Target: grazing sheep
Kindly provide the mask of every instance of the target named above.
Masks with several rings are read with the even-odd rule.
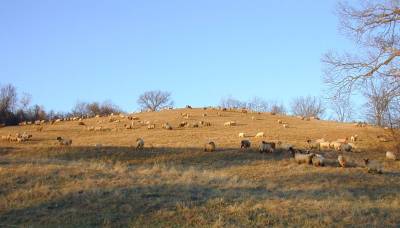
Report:
[[[364,163],[368,171],[368,173],[373,173],[382,174],[383,172],[382,166],[379,162],[375,161],[371,161],[367,158],[368,159],[364,159]]]
[[[330,148],[337,150],[335,151],[340,151],[341,149],[341,147],[343,143],[335,141],[330,143]]]
[[[209,122],[205,122],[204,121],[203,126],[211,126],[211,123]]]
[[[191,126],[194,128],[199,128],[199,124],[197,123],[193,123]]]
[[[313,150],[313,149],[318,150],[320,150],[320,142],[309,140],[307,140],[307,143],[308,149]]]
[[[292,147],[290,150],[291,154],[295,161],[299,164],[305,163],[306,164],[312,164],[312,160],[315,155],[314,153],[305,154],[295,150]]]
[[[319,166],[324,166],[325,164],[325,159],[322,155],[318,154],[314,154],[316,155],[312,157],[312,163],[313,165],[318,167]]]
[[[241,147],[242,149],[246,149],[251,147],[251,142],[248,140],[242,140],[241,143]]]
[[[260,153],[264,153],[265,151],[265,153],[270,152],[270,153],[274,152],[276,144],[274,142],[270,142],[262,141],[259,147],[259,151]]]
[[[392,160],[396,161],[398,158],[395,153],[391,152],[392,151],[387,151],[386,154],[386,159],[391,160]]]
[[[59,142],[59,145],[64,146],[71,146],[72,144],[72,140],[70,139],[65,139],[61,137],[57,137],[57,141]]]
[[[358,140],[358,135],[357,134],[352,136],[351,135],[350,139],[353,143],[354,142]]]
[[[211,142],[206,143],[204,147],[204,151],[207,152],[214,152],[216,148],[216,146],[214,142],[213,141],[209,141]]]
[[[156,125],[155,127],[155,124],[149,124],[147,127],[147,129],[151,130],[149,129],[155,129]]]
[[[283,122],[283,121],[279,119],[277,122],[279,123],[277,124],[282,124]]]
[[[170,123],[165,123],[164,125],[163,123],[163,128],[167,130],[172,130],[172,126],[170,125],[168,124]]]
[[[246,137],[245,133],[239,133],[239,137],[242,138]]]
[[[185,122],[181,122],[179,125],[180,128],[185,127],[188,125],[188,122],[184,121]]]
[[[236,126],[236,122],[234,121],[228,121],[230,122],[226,122],[225,121],[224,126]]]
[[[352,151],[352,147],[351,144],[347,143],[343,144],[341,146],[341,151],[350,152]]]
[[[264,132],[259,132],[254,136],[257,138],[264,138],[265,136]]]
[[[323,141],[325,142],[320,142],[320,149],[330,149],[330,142],[325,141],[327,142]]]
[[[339,154],[338,159],[339,165],[343,168],[345,168],[347,164],[347,161],[344,156],[340,155]]]
[[[136,141],[136,149],[143,149],[144,147],[144,140],[141,138],[137,138]]]
[[[287,124],[283,124],[284,129],[285,128],[289,128],[289,125]]]

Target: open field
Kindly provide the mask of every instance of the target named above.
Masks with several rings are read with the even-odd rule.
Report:
[[[37,131],[38,126],[21,126],[0,128],[0,135],[28,132],[33,135],[32,140],[23,143],[0,141],[0,227],[25,226],[102,226],[108,227],[189,226],[241,227],[246,226],[309,226],[313,227],[330,226],[362,226],[369,225],[381,227],[400,227],[400,161],[385,161],[385,152],[392,149],[393,142],[378,142],[376,135],[389,135],[385,130],[369,126],[361,128],[348,124],[317,120],[305,121],[294,117],[252,113],[222,112],[222,116],[217,115],[218,110],[186,109],[178,109],[158,112],[140,113],[136,115],[141,120],[149,121],[156,124],[156,129],[150,130],[135,121],[134,129],[125,129],[123,125],[132,123],[129,119],[116,117],[120,122],[108,122],[108,117],[84,119],[85,126],[79,126],[77,120],[44,125],[41,132]],[[324,138],[330,140],[348,137],[358,133],[360,140],[356,144],[358,148],[355,152],[322,151],[323,155],[333,161],[325,167],[316,167],[296,164],[287,152],[260,154],[256,149],[261,140],[282,141],[303,149],[307,139]],[[366,157],[380,161],[385,169],[382,175],[368,174],[362,164],[362,159]],[[239,133],[243,132],[252,136],[261,131],[265,132],[267,138],[261,139],[250,137],[253,149],[248,151],[241,151]],[[201,120],[211,122],[211,126],[196,128],[176,128],[181,121],[196,122]],[[350,168],[339,168],[335,161],[339,153],[344,154],[355,166]],[[218,151],[210,153],[202,151],[203,144],[210,140],[216,143]],[[73,139],[72,147],[57,146],[56,136]],[[145,140],[145,150],[139,151],[132,147],[139,136]],[[98,132],[85,130],[89,126],[102,126],[110,130]],[[161,124],[168,122],[175,128],[171,131],[161,129]],[[277,122],[278,118],[288,123],[290,128],[284,128]],[[226,121],[236,121],[238,126],[224,127]],[[192,116],[188,120],[181,117],[182,111]]]

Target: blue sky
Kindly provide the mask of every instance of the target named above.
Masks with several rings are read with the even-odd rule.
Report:
[[[77,101],[96,101],[111,100],[127,111],[137,110],[136,99],[144,91],[158,89],[172,92],[176,106],[192,105],[197,106],[217,105],[222,97],[231,95],[239,99],[247,100],[254,96],[281,101],[288,104],[292,98],[302,95],[312,95],[323,96],[321,55],[330,50],[342,50],[350,47],[350,43],[338,31],[338,21],[334,11],[337,0],[316,1],[312,0],[239,1],[218,0],[190,1],[186,0],[156,1],[152,0],[138,1],[67,0],[63,1],[41,0],[3,0],[0,4],[0,84],[11,83],[17,87],[19,92],[29,92],[33,97],[33,102],[44,105],[48,109],[69,111]]]

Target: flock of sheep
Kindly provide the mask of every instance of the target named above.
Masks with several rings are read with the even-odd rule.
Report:
[[[324,150],[328,150],[332,149],[337,151],[346,152],[350,152],[357,148],[355,142],[359,139],[358,135],[352,135],[348,141],[348,138],[342,139],[338,139],[334,141],[326,141],[325,139],[307,140],[307,150],[296,149],[291,145],[284,145],[279,140],[277,143],[273,142],[261,141],[258,147],[259,153],[272,153],[283,150],[276,150],[279,147],[290,153],[296,162],[300,164],[304,163],[316,166],[325,166],[326,162],[326,158],[317,152]],[[141,121],[138,117],[121,115],[118,117],[126,118],[132,122],[129,124],[124,124],[125,129],[134,129],[136,120],[142,126],[146,126],[149,130],[157,128],[155,124],[148,121]],[[27,141],[33,136],[24,132],[23,134],[17,133],[15,137],[10,134],[6,136],[2,136],[2,140],[21,142]],[[364,163],[369,172],[382,173],[382,166],[376,161],[372,161],[368,159],[364,159]],[[178,128],[189,127],[195,128],[211,126],[210,122],[201,121],[189,123],[188,121],[183,121],[178,124]],[[83,121],[85,117],[70,117],[72,118],[57,119],[48,122],[53,125],[58,122],[67,121],[78,121],[78,125],[86,125]],[[60,136],[56,138],[59,145],[64,146],[72,146],[72,140]],[[216,151],[216,144],[213,140],[204,144],[204,151],[208,152],[212,152]],[[348,166],[348,161],[343,155],[339,155],[337,159],[338,164],[343,168]],[[245,150],[251,148],[251,143],[249,139],[243,139],[240,143],[240,148]],[[87,126],[87,131],[103,131],[111,129],[100,126]],[[33,122],[23,122],[18,125],[22,126],[27,125],[41,125],[47,122],[42,120]],[[389,150],[386,154],[386,158],[390,160],[398,160],[399,156]],[[142,138],[137,138],[135,147],[140,150],[144,148],[145,143]],[[113,115],[109,116],[108,122],[118,123],[121,121]],[[173,130],[173,126],[166,122],[160,126],[166,130]],[[236,126],[238,124],[234,121],[229,121],[222,124],[226,127]],[[265,132],[259,132],[253,137],[258,138],[266,138]],[[284,128],[288,128],[289,124],[281,120],[276,121]],[[319,119],[315,117],[306,117],[298,116],[299,119],[309,121],[312,119]],[[190,119],[191,115],[188,113],[181,113],[181,117],[185,119]],[[241,139],[250,136],[242,132],[238,135]],[[360,127],[365,127],[365,123],[356,123],[355,126]],[[241,112],[246,114],[248,110],[242,109]],[[98,123],[102,124],[105,120],[99,120]],[[202,116],[206,117],[208,113],[203,113]],[[222,116],[221,112],[218,112],[218,116]],[[222,111],[227,111],[227,109],[219,109]],[[192,109],[188,105],[187,109]],[[255,120],[254,115],[251,120]],[[382,141],[379,137],[377,138]]]

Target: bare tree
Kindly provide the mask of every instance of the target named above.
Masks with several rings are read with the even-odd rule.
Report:
[[[362,0],[356,7],[343,3],[338,5],[338,12],[341,22],[341,28],[348,36],[354,40],[359,50],[359,54],[349,54],[339,55],[332,53],[327,53],[322,60],[325,64],[326,68],[324,80],[329,86],[334,96],[343,96],[343,94],[350,94],[354,89],[359,90],[363,90],[367,87],[370,80],[380,79],[384,79],[390,86],[389,90],[400,95],[400,76],[399,63],[400,49],[399,28],[398,23],[400,20],[400,5],[398,0],[388,0],[376,1]]]
[[[146,110],[157,111],[163,108],[173,106],[173,102],[171,97],[171,93],[157,90],[158,91],[148,91],[139,96],[138,100],[137,101],[138,105],[143,109],[141,110]]]
[[[247,109],[257,112],[265,112],[269,111],[270,108],[268,102],[265,100],[259,97],[253,97],[252,99],[247,102]],[[239,102],[239,104],[241,103],[245,103],[243,102]]]
[[[16,89],[13,85],[9,84],[2,87],[1,86],[0,93],[0,112],[10,112],[14,111],[16,106],[17,100],[17,93]]]
[[[20,107],[21,110],[27,110],[30,104],[31,104],[32,97],[33,96],[27,93],[23,93],[21,98],[19,99]]]
[[[391,92],[387,87],[386,83],[375,83],[371,81],[367,90],[364,91],[364,95],[367,99],[367,103],[365,104],[366,110],[367,120],[379,126],[386,126],[389,124],[390,106],[394,98],[393,94]]]
[[[346,96],[338,96],[331,99],[330,102],[331,109],[334,113],[337,121],[343,122],[350,121],[353,115],[354,109],[353,110],[353,105],[350,99],[350,97]]]
[[[286,114],[286,110],[285,106],[281,103],[279,103],[275,101],[271,101],[270,104],[269,110],[268,110],[269,112],[279,114],[284,115]]]
[[[324,114],[325,110],[325,109],[321,100],[316,97],[310,96],[306,96],[308,97],[299,97],[294,99],[291,104],[291,109],[293,114],[296,115],[310,117],[320,117]]]

